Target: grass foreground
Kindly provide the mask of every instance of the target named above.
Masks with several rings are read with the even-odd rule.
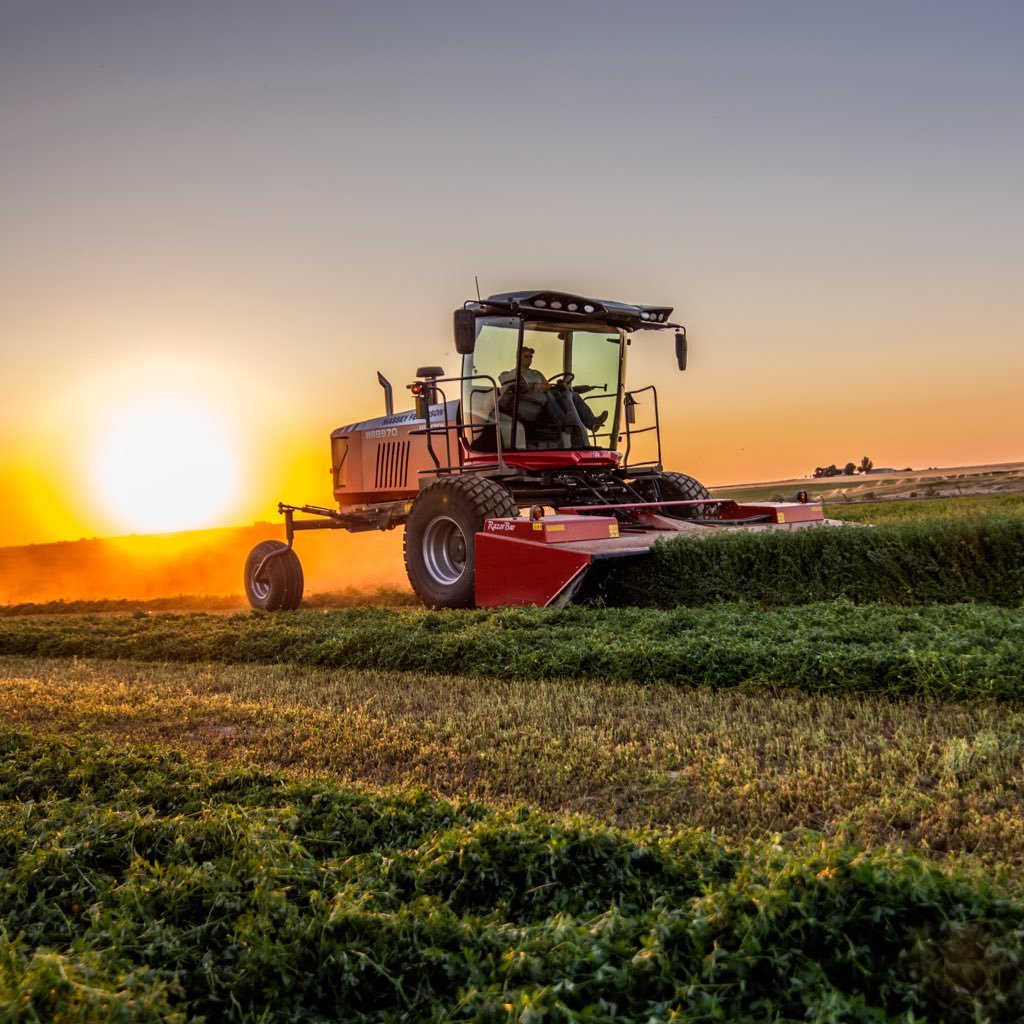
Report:
[[[808,829],[870,847],[906,846],[932,858],[964,855],[1024,878],[1024,818],[1019,795],[1024,782],[1024,709],[990,702],[950,703],[793,691],[716,690],[630,682],[510,680],[295,667],[290,665],[154,664],[90,660],[0,658],[0,718],[10,726],[56,737],[94,736],[113,744],[173,747],[203,758],[378,787],[413,784],[450,798],[467,797],[505,808],[523,803],[550,814],[578,813],[625,827],[699,827],[737,842]]]
[[[211,614],[186,613],[192,598],[160,599],[131,612],[126,602],[0,607],[0,1021],[280,1021],[825,1022],[987,1024],[1024,1020],[1024,674],[1020,495],[1012,498],[844,507],[840,515],[892,523],[874,530],[831,530],[787,548],[741,535],[702,545],[701,593],[682,597],[672,544],[648,561],[645,604],[690,602],[710,607],[522,609],[444,614],[403,607],[411,597],[328,595],[300,613],[231,614],[236,598],[204,598]],[[832,570],[832,600],[821,600],[821,567]]]
[[[1018,1020],[1024,1010],[1024,904],[976,874],[884,850],[871,853],[815,841],[729,845],[692,829],[670,837],[429,799],[422,794],[375,795],[323,782],[299,782],[256,771],[217,771],[175,755],[45,741],[6,731],[0,734],[0,1016],[17,1020],[228,1021],[726,1021],[962,1022]]]

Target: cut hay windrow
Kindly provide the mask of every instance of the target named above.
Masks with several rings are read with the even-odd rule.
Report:
[[[386,795],[249,771],[219,772],[174,755],[42,741],[3,731],[0,739],[0,1020],[306,1022],[551,1020],[565,1022],[834,1020],[909,1024],[1020,1020],[1024,1010],[1024,903],[980,870],[930,864],[897,852],[867,852],[796,834],[785,843],[729,845],[696,829],[666,836],[471,804],[451,805],[418,794]]]
[[[800,605],[834,599],[902,605],[950,604],[976,602],[1013,607],[1024,603],[1024,517],[990,516],[973,518],[892,523],[870,528],[807,529],[791,532],[736,532],[699,540],[683,537],[658,544],[650,557],[622,568],[609,591],[608,599],[612,604],[665,608],[709,605],[743,599],[769,607]]]
[[[942,700],[987,699],[1024,700],[1024,609],[972,604],[910,608],[878,604],[858,605],[844,600],[770,611],[742,601],[705,608],[652,609],[571,607],[562,611],[532,608],[441,612],[372,608],[284,613],[64,616],[0,619],[0,654],[36,657],[96,657],[137,661],[267,663],[500,678],[545,679],[581,678],[668,683],[683,686],[783,686],[815,691],[882,693]]]

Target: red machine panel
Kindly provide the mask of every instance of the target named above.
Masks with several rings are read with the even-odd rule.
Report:
[[[823,521],[824,517],[821,503],[744,503],[740,504],[723,502],[721,507],[715,518],[727,521],[748,519],[752,516],[767,515],[773,523],[781,525],[806,522]]]
[[[532,605],[547,606],[564,599],[567,588],[574,589],[596,557],[608,557],[616,552],[606,550],[607,545],[633,552],[635,542],[619,537],[619,526],[614,516],[552,515],[535,521],[527,518],[498,518],[487,520],[475,541],[475,602],[478,607],[497,607],[509,605]]]
[[[593,559],[590,554],[554,545],[547,545],[520,539],[511,534],[481,532],[477,534],[475,543],[476,581],[475,604],[479,607],[499,607],[513,605],[531,605],[548,606],[578,576],[587,570]]]
[[[513,450],[504,452],[504,458],[507,464],[531,472],[565,468],[606,469],[616,468],[622,461],[622,453],[601,448],[586,449]],[[467,465],[483,463],[494,463],[496,456],[492,454],[480,453],[463,446],[462,462]]]
[[[618,521],[613,517],[576,515],[559,515],[555,514],[535,521],[525,518],[497,518],[484,521],[483,533],[538,543],[553,544],[568,544],[592,540],[601,540],[619,537]]]

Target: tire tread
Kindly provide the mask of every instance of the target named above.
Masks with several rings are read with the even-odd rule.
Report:
[[[418,548],[421,534],[431,520],[419,521],[429,514],[429,509],[446,490],[453,499],[467,502],[470,522],[474,532],[478,532],[485,519],[518,516],[518,507],[510,491],[498,482],[484,477],[466,476],[450,476],[438,479],[422,491],[415,501],[407,523],[403,539],[403,553],[409,583],[419,598],[430,607],[472,607],[475,593],[474,556],[471,545],[467,545],[467,568],[470,578],[463,577],[445,593],[437,583],[431,579],[422,564],[422,555]]]

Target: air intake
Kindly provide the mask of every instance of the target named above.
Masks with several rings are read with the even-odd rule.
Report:
[[[405,489],[409,465],[410,443],[407,439],[402,441],[388,441],[379,443],[377,449],[375,483],[375,489]]]

